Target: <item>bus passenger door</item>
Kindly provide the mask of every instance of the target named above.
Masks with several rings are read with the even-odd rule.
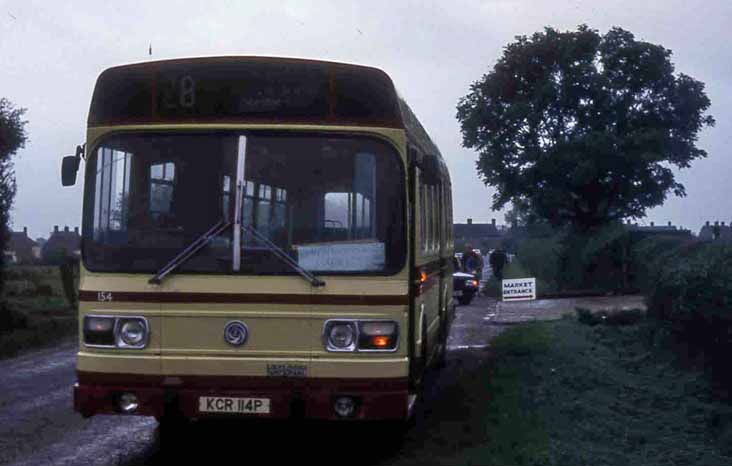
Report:
[[[418,297],[416,302],[418,318],[417,327],[421,332],[415,336],[419,343],[419,351],[425,351],[426,364],[432,360],[439,343],[441,294],[439,228],[437,219],[438,207],[438,192],[435,177],[431,176],[420,169],[418,173],[417,220],[419,234],[415,248],[417,257],[419,284]]]

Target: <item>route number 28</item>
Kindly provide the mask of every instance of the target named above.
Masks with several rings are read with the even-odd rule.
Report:
[[[163,103],[165,107],[169,109],[184,108],[190,109],[194,107],[196,102],[196,92],[194,79],[189,74],[184,76],[170,79],[166,88],[163,92]]]

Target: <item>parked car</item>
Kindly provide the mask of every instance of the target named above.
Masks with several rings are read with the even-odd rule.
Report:
[[[459,257],[455,257],[455,271],[453,274],[453,297],[458,300],[459,305],[469,305],[472,300],[479,290],[479,281],[475,275],[470,273],[461,272],[462,269]]]

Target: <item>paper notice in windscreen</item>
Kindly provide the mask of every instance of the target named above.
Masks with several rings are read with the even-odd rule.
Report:
[[[328,271],[339,272],[383,271],[385,260],[385,253],[384,242],[376,243],[358,243],[303,246],[298,246],[298,264],[306,270],[316,272]]]

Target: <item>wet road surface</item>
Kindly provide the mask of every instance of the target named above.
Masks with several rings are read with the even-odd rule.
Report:
[[[154,465],[183,460],[189,463],[200,460],[215,464],[214,457],[228,462],[258,464],[288,461],[349,464],[384,464],[409,453],[409,449],[418,449],[426,431],[440,425],[434,418],[435,407],[456,382],[460,374],[477,368],[487,356],[486,348],[493,337],[505,327],[492,324],[497,303],[489,298],[479,297],[469,306],[460,306],[448,341],[449,353],[446,367],[430,375],[432,382],[405,437],[392,435],[383,424],[363,425],[346,423],[282,422],[198,422],[173,439],[159,438],[155,419],[142,417],[100,416],[84,419],[72,410],[72,386],[75,380],[74,373],[76,342],[67,342],[55,348],[28,353],[18,358],[0,361],[0,464],[23,465]]]

